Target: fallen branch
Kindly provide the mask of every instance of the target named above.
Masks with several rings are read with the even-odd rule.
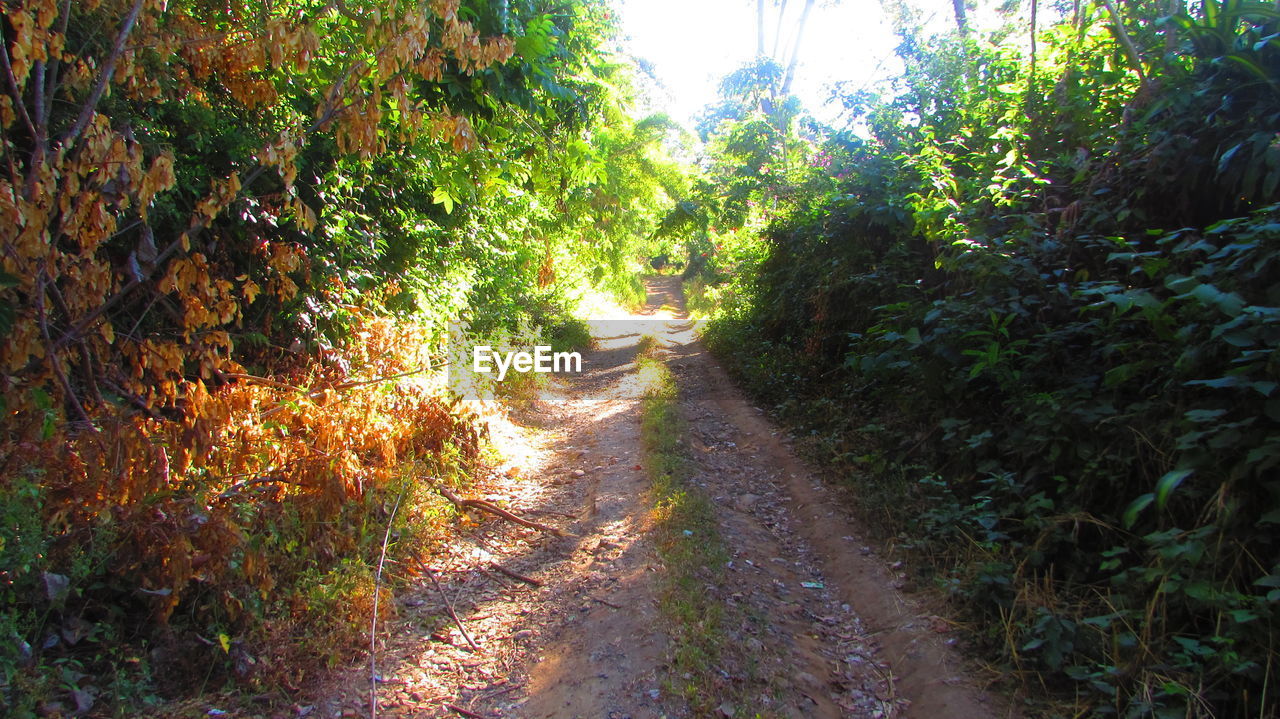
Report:
[[[570,519],[578,519],[578,513],[564,512],[555,510],[543,509],[539,509],[535,508],[528,511],[534,514],[543,514],[564,517]]]
[[[408,488],[407,484],[402,487],[388,519],[376,572],[370,633],[370,719],[376,719],[378,709],[377,686],[378,682],[377,663],[377,625],[382,575],[394,519]]]
[[[488,717],[462,708],[452,703],[445,703],[445,707],[469,719],[488,719]]]
[[[437,485],[436,489],[445,498],[456,506],[462,508],[471,508],[481,510],[490,513],[519,525],[560,536],[567,536],[564,532],[557,528],[522,518],[506,510],[500,508],[484,500],[476,499],[462,499],[445,487]]]
[[[469,634],[461,620],[456,613],[451,602],[438,581],[433,570],[419,561],[418,564],[431,580],[437,591],[440,595],[444,603],[448,613],[473,651],[479,651],[479,647]]]
[[[498,696],[509,693],[522,687],[518,684],[514,684],[504,688],[484,695],[479,698],[483,701],[487,701]]]
[[[502,577],[483,568],[479,568],[478,571],[484,576],[504,588],[510,586],[510,582]]]
[[[306,390],[294,385],[251,374],[241,373],[219,372],[224,378],[235,380],[241,380],[252,383],[293,392],[301,393]]]
[[[594,596],[589,597],[595,601],[604,605],[612,608],[620,610],[624,608],[620,605],[601,598]]]
[[[495,562],[491,562],[490,566],[494,569],[507,576],[536,587],[540,587],[544,584],[540,581],[514,571]]]

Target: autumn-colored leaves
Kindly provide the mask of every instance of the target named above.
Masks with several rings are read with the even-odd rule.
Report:
[[[299,161],[307,141],[318,133],[333,133],[339,153],[368,159],[422,135],[462,153],[475,148],[479,139],[467,118],[425,100],[417,84],[442,81],[446,72],[469,74],[510,60],[515,46],[507,37],[482,38],[471,22],[459,18],[459,0],[438,0],[429,4],[337,3],[319,9],[284,3],[234,9],[228,18],[209,18],[204,5],[153,0],[31,0],[6,5],[0,121],[4,127],[3,156],[9,172],[0,182],[0,264],[13,281],[0,300],[15,308],[12,333],[0,352],[5,399],[10,410],[30,409],[30,389],[44,387],[85,420],[88,405],[101,405],[99,380],[123,363],[126,372],[113,378],[149,406],[154,388],[196,373],[207,378],[229,354],[228,333],[263,292],[281,302],[298,291],[291,274],[304,266],[299,246],[274,239],[260,257],[267,276],[249,277],[218,254],[200,249],[224,212],[248,193],[258,193],[258,220],[311,232],[318,226],[317,209],[298,194]],[[250,127],[262,133],[259,152],[232,159],[230,173],[194,179],[209,190],[192,198],[190,186],[179,188],[175,151],[194,138],[137,135],[136,127],[149,122],[147,104],[228,107],[259,116]],[[153,205],[176,190],[190,215],[165,237],[153,230]],[[166,369],[175,377],[153,377],[144,347],[178,341],[183,360]],[[174,337],[137,337],[158,302],[173,316]],[[258,182],[268,170],[279,176],[282,188],[273,190]],[[121,117],[107,117],[105,99],[117,110],[136,103]],[[159,405],[171,405],[177,396],[162,390]],[[112,325],[123,320],[136,327],[124,333]]]
[[[556,6],[469,1],[304,0],[9,0],[0,5],[0,377],[0,501],[28,491],[40,561],[28,562],[18,611],[50,617],[23,638],[37,644],[58,631],[58,614],[32,608],[43,571],[78,591],[64,608],[79,621],[89,605],[115,630],[165,622],[211,649],[213,667],[231,645],[283,616],[301,623],[315,618],[301,587],[322,585],[337,563],[360,568],[360,527],[386,521],[380,499],[429,475],[446,483],[476,456],[478,438],[473,420],[418,371],[430,360],[424,337],[465,308],[490,313],[501,326],[529,309],[516,277],[505,277],[497,293],[481,294],[477,274],[516,268],[533,222],[559,222],[532,193],[565,196],[565,178],[540,160],[581,130],[581,116],[561,117],[596,37],[561,43],[584,3]],[[434,522],[417,521],[413,531],[441,532],[447,515],[434,492],[402,506],[402,519],[427,506]],[[36,648],[26,672],[95,653],[81,645]],[[434,325],[398,325],[378,314],[415,305],[432,312]],[[0,522],[0,560],[15,535]],[[523,33],[519,65],[511,64],[518,46],[505,32]],[[0,609],[0,628],[16,615]]]
[[[352,384],[342,367],[393,374],[413,371],[418,335],[367,315],[343,362],[269,379],[252,375],[236,362],[236,337],[274,332],[270,322],[302,291],[324,296],[326,286],[310,287],[309,260],[300,238],[319,227],[316,179],[345,157],[372,158],[397,143],[432,142],[452,152],[468,152],[480,142],[469,120],[436,101],[422,87],[510,60],[515,47],[508,38],[482,38],[453,0],[430,3],[338,2],[323,7],[287,2],[241,4],[230,17],[210,18],[207,4],[177,0],[20,0],[4,4],[0,32],[0,325],[0,467],[40,473],[52,562],[110,523],[122,544],[110,550],[111,569],[133,579],[161,622],[184,600],[192,583],[220,585],[200,609],[232,622],[246,598],[239,587],[265,593],[275,580],[266,549],[246,545],[251,524],[276,521],[283,512],[311,523],[312,551],[335,555],[352,547],[331,524],[355,500],[386,486],[406,465],[451,448],[461,456],[475,455],[476,435],[470,421],[421,382]],[[184,129],[212,118],[233,118],[238,125],[196,135]],[[324,135],[332,139],[322,154],[308,151]]]

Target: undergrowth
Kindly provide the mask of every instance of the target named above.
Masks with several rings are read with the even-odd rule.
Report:
[[[832,135],[774,203],[764,191],[751,198],[772,212],[758,236],[719,234],[708,286],[690,295],[712,312],[708,343],[750,389],[778,412],[847,479],[865,515],[918,560],[919,580],[943,589],[967,616],[978,646],[1023,684],[1041,714],[1140,717],[1272,716],[1280,704],[1277,610],[1280,605],[1280,482],[1280,292],[1274,280],[1280,260],[1280,95],[1280,51],[1272,41],[1280,14],[1268,4],[1231,0],[1163,10],[1133,6],[1128,24],[1113,13],[1111,33],[1097,4],[1039,30],[1035,63],[1005,37],[903,35],[904,75],[890,94],[845,97],[865,131]],[[1109,62],[1128,41],[1150,62],[1127,73]]]
[[[654,506],[653,513],[659,554],[666,568],[659,606],[670,621],[669,631],[671,642],[670,691],[684,699],[696,714],[709,715],[731,693],[718,669],[726,652],[732,650],[725,638],[726,607],[707,587],[719,583],[728,556],[719,533],[714,510],[706,496],[688,483],[690,463],[681,446],[687,427],[679,412],[678,395],[673,376],[658,357],[652,336],[642,338],[637,366],[645,390],[642,399],[642,439],[645,450],[645,467],[650,480]]]
[[[214,691],[230,680],[252,687],[297,687],[319,669],[350,658],[365,645],[374,592],[373,571],[396,497],[405,495],[392,525],[392,560],[431,550],[458,520],[453,508],[432,489],[437,483],[456,488],[469,482],[484,433],[476,415],[441,396],[437,371],[423,371],[422,329],[368,316],[342,350],[343,363],[319,363],[268,378],[243,374],[218,389],[198,387],[186,421],[126,417],[100,421],[97,430],[1,447],[0,601],[0,706],[6,716],[27,717],[52,712],[130,713],[164,698]]]

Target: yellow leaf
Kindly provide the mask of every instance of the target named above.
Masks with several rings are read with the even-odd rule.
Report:
[[[227,634],[223,633],[219,633],[217,637],[219,644],[224,651],[224,653],[229,653],[230,645],[230,640]]]

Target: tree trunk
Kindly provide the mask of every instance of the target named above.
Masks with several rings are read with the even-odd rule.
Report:
[[[1102,0],[1104,5],[1108,10],[1113,20],[1114,27],[1119,40],[1129,57],[1139,78],[1141,90],[1146,91],[1148,84],[1147,77],[1142,62],[1141,57],[1131,38],[1125,28],[1123,19],[1116,6],[1111,0]]]
[[[1176,25],[1171,22],[1166,25],[1164,32],[1164,49],[1166,56],[1174,53],[1177,46],[1177,38]],[[1183,11],[1183,5],[1181,0],[1169,0],[1167,12],[1170,19]]]
[[[955,18],[959,32],[963,36],[967,35],[968,29],[967,15],[965,5],[965,0],[952,0],[953,7]]]
[[[794,77],[802,42],[803,35],[809,14],[816,0],[806,0],[796,32],[794,45],[793,45],[784,80],[780,93],[785,96],[789,93]]]
[[[1037,55],[1036,32],[1037,34],[1037,18],[1038,0],[1031,0],[1030,21],[1030,59],[1028,81],[1028,100],[1030,100],[1030,96],[1034,87]]]
[[[779,59],[780,41],[783,28],[783,21],[788,0],[782,0],[779,4],[779,8],[777,17],[775,33],[771,56],[775,59]]]
[[[757,51],[756,56],[760,57],[764,55],[765,38],[765,0],[757,0]]]

